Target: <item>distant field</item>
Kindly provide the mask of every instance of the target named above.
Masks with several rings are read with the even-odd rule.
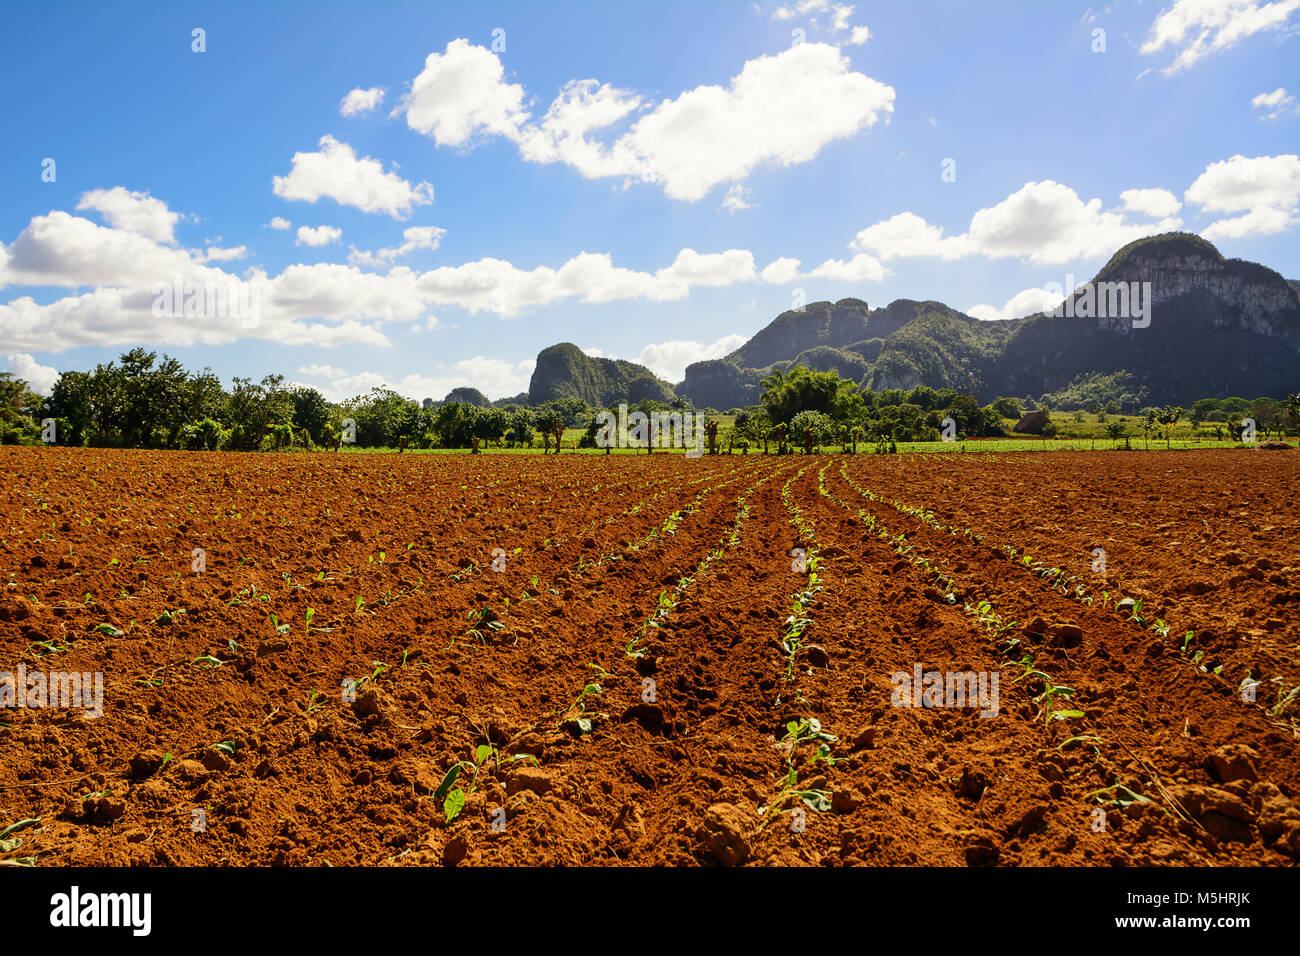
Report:
[[[898,454],[923,453],[928,454],[1088,451],[1116,450],[1116,443],[1105,437],[1095,438],[1064,438],[1050,439],[1034,438],[974,439],[965,441],[897,442]],[[1168,450],[1191,450],[1251,447],[1240,442],[1205,440],[1172,440]],[[583,434],[575,429],[573,439],[566,433],[563,454],[604,455],[603,449],[574,449],[573,442]],[[542,454],[542,448],[504,448],[490,447],[482,449],[485,454]],[[454,455],[471,454],[467,449],[408,450],[406,454],[429,454]],[[395,448],[368,448],[364,449],[348,449],[350,454],[396,453]],[[1147,450],[1148,442],[1140,437],[1129,437],[1131,450]],[[874,454],[875,443],[864,441],[858,443],[858,455]],[[613,449],[612,455],[645,455],[644,449]],[[1165,441],[1153,439],[1148,443],[1151,451],[1166,450]],[[822,446],[821,453],[842,453],[842,446]],[[654,454],[682,454],[681,449],[673,450],[657,450]],[[763,455],[760,443],[748,453]],[[775,452],[776,444],[774,440],[770,443],[771,453]],[[725,441],[719,441],[720,447],[725,447]],[[743,454],[738,450],[732,454]]]

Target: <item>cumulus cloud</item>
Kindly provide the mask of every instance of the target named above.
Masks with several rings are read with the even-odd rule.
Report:
[[[267,225],[271,229],[279,231],[284,231],[290,229],[292,223],[288,220],[277,216],[272,219]]]
[[[860,231],[851,246],[878,256],[883,260],[924,256],[951,260],[977,254],[993,258],[1020,257],[1036,263],[1052,264],[1110,254],[1129,241],[1156,233],[1177,229],[1183,222],[1171,213],[1152,219],[1157,212],[1169,213],[1171,196],[1162,196],[1163,190],[1132,190],[1119,209],[1105,210],[1100,199],[1082,200],[1073,189],[1050,180],[1028,184],[996,205],[976,211],[965,234],[944,237],[942,229],[911,213],[902,213]],[[1127,217],[1136,211],[1144,221],[1132,222]]]
[[[433,187],[424,181],[414,186],[393,172],[385,171],[380,161],[367,157],[358,159],[351,146],[328,135],[321,137],[318,152],[300,152],[293,154],[290,174],[273,178],[273,192],[285,200],[312,202],[325,197],[368,213],[383,213],[398,219],[406,218],[414,206],[427,205],[433,201]]]
[[[416,226],[405,229],[403,233],[404,241],[401,245],[372,252],[359,250],[354,247],[350,248],[348,260],[352,265],[376,267],[388,264],[399,258],[418,250],[436,250],[446,230],[439,227],[429,226]]]
[[[799,15],[824,11],[829,8],[829,0],[801,0],[796,4],[788,6],[778,6],[771,15],[773,19],[787,20]]]
[[[734,351],[746,342],[748,337],[732,333],[708,344],[685,340],[675,340],[647,345],[634,361],[647,367],[658,376],[670,382],[680,382],[684,377],[685,367],[694,362],[720,358]]]
[[[702,86],[665,101],[637,122],[624,141],[646,163],[642,179],[660,184],[669,197],[697,201],[718,184],[743,179],[760,163],[788,166],[809,162],[829,143],[867,129],[893,111],[894,89],[849,68],[848,61],[834,46],[804,42],[779,53],[749,60],[728,86]]]
[[[1300,157],[1294,154],[1248,158],[1240,155],[1209,165],[1184,193],[1185,200],[1202,206],[1204,211],[1216,213],[1242,214],[1215,221],[1200,234],[1209,240],[1273,234],[1285,230],[1300,221]]]
[[[224,262],[242,259],[248,256],[247,246],[241,245],[236,247],[224,248],[216,246],[208,246],[201,255],[201,261],[210,262]]]
[[[100,213],[111,227],[134,233],[156,242],[165,243],[174,243],[174,226],[182,218],[181,214],[170,211],[164,201],[151,197],[147,191],[135,192],[119,186],[111,189],[98,189],[87,192],[81,196],[76,209],[81,210],[92,209]]]
[[[968,315],[983,320],[1015,319],[1041,312],[1050,312],[1063,302],[1063,296],[1059,291],[1055,292],[1040,288],[1029,288],[1018,293],[1010,299],[999,309],[990,305],[976,305],[965,310]]]
[[[321,247],[338,241],[341,237],[341,229],[326,225],[314,227],[301,226],[297,231],[296,245],[304,245],[312,247]]]
[[[794,281],[800,277],[800,259],[785,257],[780,257],[761,270],[760,277],[764,282],[771,284],[781,284]]]
[[[513,363],[499,359],[476,356],[452,364],[446,374],[425,375],[413,374],[397,377],[367,371],[354,374],[343,373],[331,377],[330,381],[313,386],[331,401],[343,401],[352,397],[365,394],[375,387],[387,388],[415,401],[431,398],[441,401],[454,387],[476,387],[491,399],[505,398],[527,391],[535,364],[533,359]]]
[[[559,162],[571,166],[586,178],[619,177],[640,177],[647,171],[644,161],[633,152],[627,140],[618,140],[612,147],[587,138],[590,133],[616,125],[643,106],[643,100],[639,95],[588,79],[571,81],[563,87],[538,125],[521,123],[514,134],[523,159],[544,164]]]
[[[1252,98],[1251,106],[1260,111],[1260,120],[1271,120],[1276,119],[1290,112],[1300,114],[1300,108],[1295,108],[1296,104],[1295,98],[1286,91],[1284,87],[1280,87],[1270,93],[1261,93]]]
[[[44,304],[27,294],[0,305],[0,349],[16,352],[55,352],[74,347],[147,343],[164,345],[225,344],[249,337],[293,345],[390,344],[382,326],[390,322],[437,324],[429,312],[442,304],[509,317],[533,307],[574,299],[591,303],[640,298],[658,302],[682,298],[698,287],[715,287],[760,280],[751,251],[736,249],[708,254],[683,248],[670,263],[652,272],[616,266],[608,253],[580,252],[556,267],[520,268],[503,259],[487,258],[421,272],[395,265],[382,274],[339,263],[292,264],[273,276],[253,267],[238,275],[207,263],[207,253],[152,241],[136,232],[99,225],[85,218],[58,210],[32,219],[10,246],[0,243],[0,286],[62,287],[76,292]],[[180,316],[167,307],[154,314],[160,287],[211,290],[257,297],[261,318],[253,325],[244,325],[240,314]],[[404,233],[405,244],[428,248],[441,236],[436,227],[413,227]],[[335,227],[301,227],[304,238],[337,239]]]
[[[443,53],[430,53],[424,67],[394,111],[394,115],[403,114],[410,128],[432,138],[440,146],[462,147],[478,136],[515,136],[529,115],[523,105],[524,91],[522,86],[505,82],[503,65],[496,54],[465,39],[455,39],[448,43]]]
[[[31,355],[24,353],[7,354],[8,371],[17,379],[25,380],[33,392],[43,395],[49,395],[60,375],[57,369],[37,363]]]
[[[300,366],[297,370],[297,374],[306,376],[312,378],[325,378],[330,379],[343,377],[347,375],[346,371],[329,365],[315,364]]]
[[[1182,204],[1172,192],[1162,188],[1150,188],[1146,189],[1130,189],[1119,193],[1123,211],[1139,214],[1156,219],[1161,219],[1174,216],[1181,210]]]
[[[1173,74],[1189,68],[1209,54],[1229,49],[1245,39],[1258,33],[1278,30],[1288,26],[1294,13],[1300,9],[1300,0],[1279,0],[1261,3],[1257,0],[1175,0],[1174,4],[1158,14],[1139,52],[1146,55],[1157,54],[1167,47],[1177,52],[1175,58],[1160,72]]]
[[[367,89],[356,88],[352,90],[340,101],[339,110],[341,115],[346,116],[361,115],[375,110],[380,104],[385,94],[384,88],[374,87]]]
[[[441,146],[464,146],[497,135],[515,141],[524,159],[541,163],[563,162],[587,178],[618,177],[658,184],[669,197],[696,202],[719,184],[740,181],[761,163],[788,166],[811,161],[828,143],[869,129],[892,112],[895,93],[891,87],[850,69],[847,59],[831,44],[807,43],[748,61],[727,86],[700,86],[648,108],[640,95],[589,79],[568,82],[539,122],[532,121],[521,85],[508,82],[497,54],[463,40],[454,40],[442,54],[433,53],[394,112],[405,115],[408,125]],[[642,115],[609,143],[592,136],[621,126],[638,112]]]

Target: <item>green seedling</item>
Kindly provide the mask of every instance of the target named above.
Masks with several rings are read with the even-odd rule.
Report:
[[[24,838],[12,835],[40,823],[41,818],[30,818],[18,821],[0,830],[0,853],[12,852],[22,846]]]
[[[831,809],[830,793],[825,790],[802,787],[798,782],[798,751],[800,743],[817,742],[817,749],[806,764],[814,767],[819,760],[830,766],[838,761],[830,754],[830,745],[838,741],[836,736],[822,731],[820,722],[815,717],[798,721],[789,721],[786,725],[786,733],[776,746],[786,753],[786,767],[782,788],[766,806],[759,809],[759,814],[764,817],[762,828],[778,815],[788,811],[786,803],[794,801],[818,812],[825,812]]]
[[[442,801],[447,824],[453,822],[463,809],[469,795],[475,791],[479,770],[488,759],[497,756],[497,750],[488,744],[478,745],[472,761],[459,761],[452,765],[432,797],[436,801]],[[453,786],[461,773],[462,769],[466,769],[472,774],[468,791]]]

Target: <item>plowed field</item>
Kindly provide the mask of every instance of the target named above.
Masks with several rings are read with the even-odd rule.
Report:
[[[0,710],[0,827],[39,817],[0,858],[45,865],[699,865],[1291,865],[1300,857],[1300,700],[1300,511],[1296,453],[1228,451],[911,456],[244,455],[1,448],[0,673],[26,673],[25,705]],[[32,697],[31,676],[102,672],[102,716]],[[934,672],[995,686],[991,702],[898,691],[900,677]]]

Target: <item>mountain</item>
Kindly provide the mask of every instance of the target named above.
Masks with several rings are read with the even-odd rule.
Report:
[[[861,298],[811,303],[780,315],[730,356],[689,365],[677,391],[700,407],[729,408],[753,404],[761,393],[760,380],[774,368],[800,363],[821,370],[832,368],[874,390],[925,386],[954,388],[987,402],[1000,395],[1118,398],[1128,404],[1187,404],[1204,397],[1283,395],[1300,385],[1300,285],[1257,263],[1224,258],[1211,243],[1193,234],[1171,233],[1138,240],[1121,248],[1091,281],[1092,290],[1081,286],[1060,315],[1043,313],[1006,321],[981,321],[935,301],[899,300],[873,311]],[[1130,305],[1150,302],[1149,324],[1126,316],[1095,317],[1094,290],[1116,305],[1115,288],[1102,283],[1151,283]]]
[[[482,392],[475,388],[462,386],[451,390],[443,400],[443,404],[456,402],[484,407],[489,407],[492,403]]]
[[[647,398],[670,402],[675,397],[672,385],[657,378],[647,367],[628,361],[588,356],[572,343],[561,343],[542,350],[538,355],[528,392],[529,405],[537,405],[550,400],[579,398],[590,406],[603,408],[622,401],[634,403]]]

